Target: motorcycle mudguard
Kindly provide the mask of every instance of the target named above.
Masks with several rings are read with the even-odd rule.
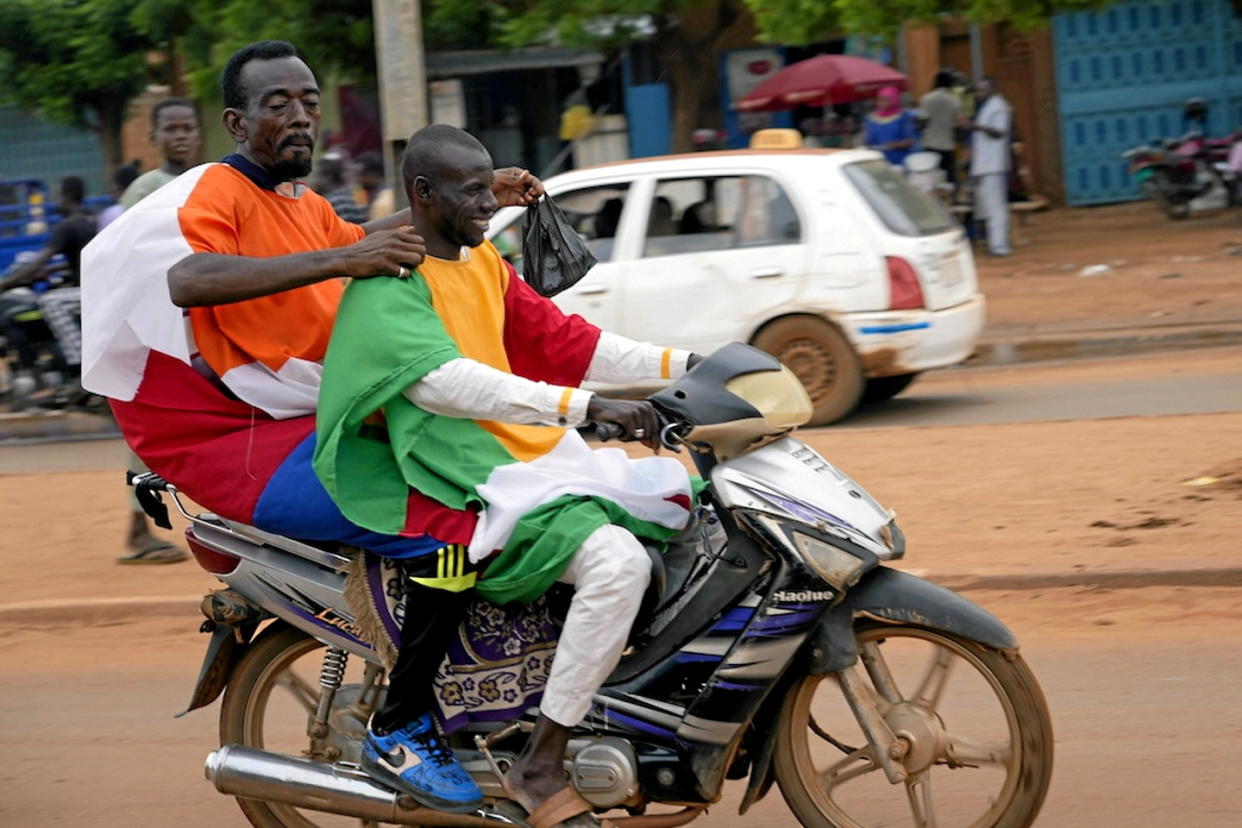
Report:
[[[808,673],[814,675],[833,673],[852,665],[859,655],[853,629],[857,618],[869,618],[883,623],[908,624],[955,635],[1001,651],[1014,651],[1019,647],[1016,637],[1002,622],[972,602],[952,591],[918,577],[897,570],[881,567],[867,574],[843,599],[841,603],[825,614],[810,646]]]
[[[173,718],[180,718],[192,711],[210,704],[222,693],[231,675],[235,664],[245,650],[250,636],[246,630],[223,624],[213,624],[212,635],[205,654],[203,664],[195,684],[189,705]],[[251,624],[249,632],[254,632]]]

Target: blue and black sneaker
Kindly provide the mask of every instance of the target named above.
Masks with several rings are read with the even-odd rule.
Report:
[[[465,813],[473,811],[482,806],[482,792],[451,751],[442,742],[429,713],[406,726],[388,733],[381,733],[372,728],[368,729],[361,760],[362,767],[375,778],[411,796],[422,805],[446,812]]]

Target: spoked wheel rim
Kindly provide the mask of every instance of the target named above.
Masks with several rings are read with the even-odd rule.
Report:
[[[320,660],[311,654],[323,653],[323,643],[311,638],[303,638],[283,650],[262,669],[245,703],[242,729],[243,743],[249,746],[294,755],[305,755],[310,743],[306,730],[313,718],[321,691],[317,681]],[[282,803],[264,802],[265,807],[287,828],[377,828],[380,823],[316,811],[305,811]],[[357,762],[357,758],[348,747],[349,737],[338,730],[344,714],[356,722],[359,717],[341,709],[348,698],[348,676],[329,719],[334,731],[330,740],[342,750],[341,760]],[[278,744],[269,745],[271,733],[266,726],[274,703],[281,705]],[[287,709],[291,704],[305,712],[305,718],[300,720],[301,730],[290,729],[288,720],[298,714]],[[361,672],[357,659],[351,659],[351,672]]]
[[[823,402],[829,395],[837,378],[837,366],[835,357],[831,350],[820,343],[810,338],[799,338],[787,342],[781,346],[775,356],[793,372],[806,389],[813,403],[818,404]]]
[[[857,727],[845,725],[844,703],[837,677],[808,677],[797,689],[785,726],[795,774],[818,812],[839,828],[876,828],[903,825],[925,828],[985,828],[999,825],[1018,797],[1024,747],[1020,714],[998,675],[972,650],[951,638],[912,627],[859,631],[858,638],[866,670],[865,689],[877,699],[887,724],[899,738],[903,752],[897,760],[907,773],[906,783],[890,783]],[[946,715],[946,693],[959,673],[975,677],[969,703],[973,707],[991,690],[991,716],[967,716],[970,721],[955,723],[953,715]],[[898,671],[886,644],[897,640],[916,644],[928,654],[917,676],[904,667]],[[945,799],[980,783],[977,808],[953,799],[946,813]],[[983,777],[947,785],[949,774],[985,772]],[[976,735],[969,728],[978,726],[985,731]],[[825,693],[834,699],[824,705]],[[963,703],[951,705],[957,713]]]

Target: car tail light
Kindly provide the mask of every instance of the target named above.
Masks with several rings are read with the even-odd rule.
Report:
[[[889,309],[893,310],[925,308],[925,302],[920,282],[912,265],[904,259],[897,257],[886,257],[890,294]]]
[[[226,553],[207,545],[197,538],[192,527],[188,527],[185,532],[187,543],[194,557],[201,567],[212,574],[225,575],[232,573],[240,563],[240,559],[233,555]]]

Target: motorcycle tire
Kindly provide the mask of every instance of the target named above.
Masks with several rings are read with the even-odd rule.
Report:
[[[1161,200],[1161,205],[1166,217],[1172,220],[1184,220],[1188,218],[1190,214],[1190,207],[1188,202],[1180,201],[1173,201],[1166,198]]]
[[[236,667],[225,692],[220,713],[220,745],[237,744],[263,749],[263,718],[268,697],[281,672],[306,654],[324,648],[322,643],[295,628],[281,624],[270,626],[252,642]],[[340,825],[350,818],[296,809],[287,805],[237,797],[236,801],[247,819],[256,828],[323,828],[327,825]],[[354,819],[349,825],[376,825]],[[322,816],[323,822],[311,821],[314,816]]]
[[[859,359],[850,343],[835,326],[818,317],[800,315],[780,318],[763,327],[751,341],[753,346],[774,356],[792,370],[804,386],[814,406],[808,426],[823,426],[842,419],[856,408],[864,392],[865,380]]]
[[[969,824],[969,828],[1028,828],[1034,821],[1046,795],[1052,772],[1053,736],[1048,708],[1035,678],[1020,655],[999,652],[963,638],[910,625],[867,624],[855,629],[860,646],[913,639],[938,647],[971,665],[995,695],[1009,732],[1008,753],[1003,759],[987,758],[1006,774],[998,796],[987,798],[986,812]],[[877,821],[859,822],[838,802],[823,781],[828,771],[816,768],[811,749],[816,738],[833,745],[821,748],[841,763],[856,755],[845,751],[851,746],[833,738],[810,709],[817,689],[824,683],[839,686],[834,676],[806,676],[791,689],[778,717],[773,769],[783,797],[801,824],[813,828],[875,828],[881,824],[893,824],[893,812],[903,811],[906,823],[915,815],[915,824],[952,824],[958,828],[968,828],[960,821],[919,822],[912,803],[919,794],[907,792],[907,785],[891,785],[869,758],[858,757],[873,767],[855,775],[850,767],[841,770],[841,786],[872,773],[870,791],[891,792],[891,800],[856,798],[866,808],[889,808]],[[907,771],[926,774],[928,796],[920,806],[935,811],[936,780],[949,778],[930,774],[937,766],[950,764],[942,747],[936,747],[937,752],[923,772],[907,767]],[[943,719],[938,709],[943,699],[938,695],[924,719],[947,735],[954,724]],[[957,775],[986,763],[968,764],[958,757]],[[835,696],[829,700],[844,709],[844,697]],[[902,705],[915,705],[918,701],[902,697]],[[984,774],[980,779],[993,779],[994,775]]]

